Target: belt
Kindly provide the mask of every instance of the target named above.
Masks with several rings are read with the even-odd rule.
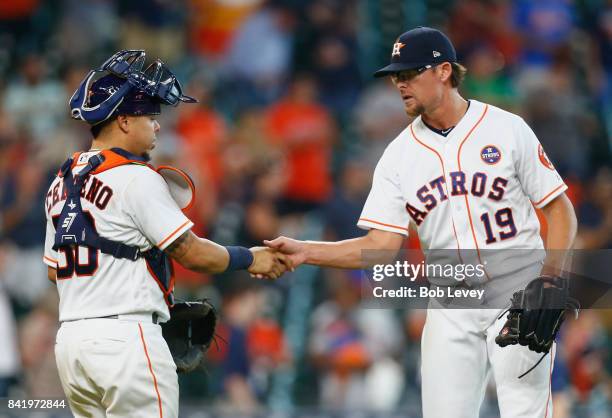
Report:
[[[112,319],[132,321],[151,322],[154,324],[158,324],[159,318],[158,314],[156,312],[152,313],[143,313],[123,314],[104,316],[105,317],[86,318],[63,321],[61,322],[72,322],[81,320],[92,319]]]
[[[158,316],[156,312],[149,314],[150,313],[140,314],[125,314],[105,316],[99,318],[108,319],[113,319],[133,321],[150,321],[154,324],[158,324]]]

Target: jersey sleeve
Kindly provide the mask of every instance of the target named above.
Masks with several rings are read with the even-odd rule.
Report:
[[[162,250],[169,246],[173,241],[191,228],[193,224],[183,213],[171,196],[167,184],[159,174],[149,169],[144,170],[126,186],[124,194],[124,207],[128,214],[133,220],[138,228],[149,241]]]
[[[520,119],[516,127],[517,147],[517,161],[515,162],[519,179],[523,189],[536,208],[542,208],[567,189],[566,185],[552,163],[548,158],[541,144],[532,130],[523,119]]]
[[[47,216],[45,241],[43,258],[43,262],[50,267],[57,268],[58,253],[52,248],[54,244],[55,238],[55,229],[51,219]]]
[[[373,175],[373,181],[371,189],[359,219],[357,223],[358,227],[365,229],[376,229],[393,232],[408,236],[408,226],[410,219],[405,207],[405,201],[402,195],[399,180],[399,175],[392,170],[393,164],[391,160],[391,154],[388,148],[379,161]]]

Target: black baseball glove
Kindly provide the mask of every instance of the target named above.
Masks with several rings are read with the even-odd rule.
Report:
[[[511,306],[508,311],[507,320],[495,340],[498,345],[502,347],[518,344],[526,346],[531,350],[540,353],[548,353],[563,322],[567,311],[573,312],[577,318],[580,307],[579,302],[569,296],[569,284],[567,280],[557,277],[541,276],[529,283],[525,289],[514,293],[511,302]]]
[[[191,302],[183,302],[177,303],[170,308],[171,319],[162,325],[162,332],[172,354],[179,373],[187,373],[196,369],[202,362],[206,351],[209,347],[214,337],[217,320],[217,314],[214,307],[206,300]]]

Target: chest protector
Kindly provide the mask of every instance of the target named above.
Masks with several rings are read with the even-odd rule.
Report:
[[[155,246],[149,250],[141,252],[139,248],[101,237],[95,229],[90,216],[84,213],[81,204],[81,194],[87,175],[96,174],[122,165],[133,164],[143,165],[156,170],[142,159],[117,148],[111,150],[104,150],[89,158],[85,166],[79,173],[75,174],[73,170],[80,154],[76,153],[64,163],[60,169],[59,175],[63,180],[63,186],[66,200],[58,219],[53,249],[57,251],[61,247],[83,246],[96,249],[113,257],[135,261],[142,257],[145,261],[149,272],[157,283],[164,295],[164,299],[169,306],[173,305],[174,271],[172,262],[166,254]],[[194,188],[191,180],[186,174],[179,170],[171,167],[161,167],[158,171],[168,182],[172,196],[184,210],[192,205]],[[176,180],[182,176],[182,180]]]

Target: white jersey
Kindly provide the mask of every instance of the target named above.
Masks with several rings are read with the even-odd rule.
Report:
[[[474,249],[478,250],[525,249],[543,249],[538,218],[534,209],[543,207],[568,188],[548,159],[534,133],[521,117],[489,105],[471,99],[467,112],[447,137],[438,134],[427,127],[419,116],[388,146],[375,169],[372,187],[358,223],[360,227],[367,229],[373,228],[408,235],[409,223],[416,225],[423,249]]]
[[[162,292],[156,281],[149,272],[145,261],[142,257],[134,261],[117,258],[94,249],[80,247],[75,250],[61,249],[57,251],[53,250],[55,231],[54,221],[60,214],[65,202],[62,180],[58,177],[52,183],[47,194],[45,207],[47,220],[44,261],[48,266],[57,269],[57,286],[60,298],[60,321],[135,313],[158,313],[162,322],[169,319],[169,312]],[[182,212],[171,196],[166,182],[157,172],[144,165],[126,164],[89,176],[83,188],[81,201],[83,212],[91,214],[96,230],[102,237],[128,245],[138,247],[142,252],[155,246],[163,250],[194,225]],[[98,152],[81,153],[74,170],[77,174],[89,158]]]

